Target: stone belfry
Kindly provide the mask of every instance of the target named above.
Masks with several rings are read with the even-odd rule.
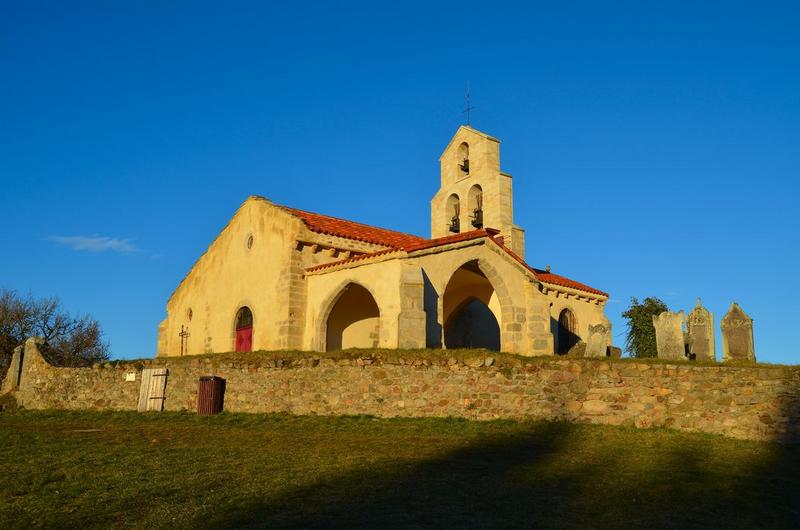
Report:
[[[524,259],[524,229],[514,224],[513,215],[512,176],[500,170],[499,149],[500,140],[467,126],[460,126],[440,158],[441,170],[441,186],[431,202],[431,237],[435,238],[475,230],[479,228],[493,228],[499,230],[504,239],[505,245]]]

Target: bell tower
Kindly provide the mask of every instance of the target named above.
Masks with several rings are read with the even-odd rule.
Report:
[[[500,140],[467,126],[460,126],[440,158],[441,170],[441,181],[440,188],[431,201],[431,237],[435,238],[485,228],[499,229],[506,246],[524,259],[524,230],[513,223],[512,176],[500,170],[499,149]]]

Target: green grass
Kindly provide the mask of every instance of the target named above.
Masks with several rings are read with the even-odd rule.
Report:
[[[449,419],[377,419],[366,417],[310,417],[226,414],[207,419],[184,413],[95,413],[11,411],[0,414],[0,443],[5,450],[0,468],[0,528],[55,527],[318,527],[404,527],[685,528],[798,528],[800,521],[800,448],[664,430],[645,430],[544,422],[473,422]]]

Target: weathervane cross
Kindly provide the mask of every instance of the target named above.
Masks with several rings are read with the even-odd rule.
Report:
[[[466,114],[466,122],[467,126],[471,126],[470,117],[470,111],[475,109],[475,107],[471,105],[471,96],[469,83],[467,83],[465,99],[466,99],[466,107],[463,112]]]

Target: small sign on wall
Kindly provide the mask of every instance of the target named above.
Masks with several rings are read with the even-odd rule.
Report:
[[[131,382],[136,381],[136,372],[127,372],[125,375],[125,381],[127,382]]]

